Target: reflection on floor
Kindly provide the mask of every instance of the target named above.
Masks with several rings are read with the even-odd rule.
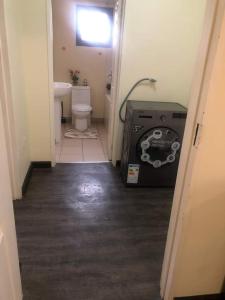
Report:
[[[99,138],[97,139],[73,139],[64,137],[64,133],[67,129],[72,128],[72,125],[68,123],[62,125],[62,138],[61,143],[56,145],[56,163],[63,163],[86,162],[95,162],[108,161],[107,152],[107,135],[104,124],[100,123],[94,124],[91,126],[94,127],[98,130]]]
[[[24,300],[156,300],[160,299],[159,283],[170,214],[173,193],[173,189],[127,188],[122,184],[118,170],[112,167],[110,163],[83,164],[58,164],[54,169],[34,169],[28,189],[24,199],[15,203],[15,212],[19,251],[21,265]]]

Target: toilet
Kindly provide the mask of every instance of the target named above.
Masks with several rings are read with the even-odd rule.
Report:
[[[88,86],[73,86],[72,89],[72,122],[74,126],[74,128],[80,131],[85,131],[90,125],[90,114],[92,110],[91,104],[90,93],[90,87]]]

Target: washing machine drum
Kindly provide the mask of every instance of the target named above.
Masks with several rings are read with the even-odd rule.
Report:
[[[139,159],[141,163],[148,164],[155,168],[160,168],[167,164],[171,164],[175,162],[178,155],[179,150],[181,146],[179,135],[173,130],[169,128],[162,127],[158,127],[150,130],[145,133],[139,140],[137,146],[137,154]]]

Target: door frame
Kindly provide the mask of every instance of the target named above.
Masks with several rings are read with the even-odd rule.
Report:
[[[207,0],[206,10],[203,28],[202,38],[200,44],[198,56],[195,69],[193,82],[184,136],[184,140],[180,159],[171,215],[165,251],[161,277],[160,288],[161,297],[165,300],[171,300],[175,267],[178,257],[178,250],[182,234],[184,212],[187,205],[188,195],[196,153],[201,136],[202,124],[206,102],[206,96],[209,88],[210,78],[218,43],[218,39],[225,12],[225,2],[222,0]]]
[[[113,155],[113,146],[114,138],[115,126],[114,126],[116,118],[116,111],[117,101],[119,94],[119,89],[120,71],[121,67],[122,45],[124,29],[125,11],[126,4],[126,0],[119,0],[117,1],[118,9],[118,19],[119,17],[118,34],[117,45],[112,49],[113,51],[113,55],[112,76],[111,102],[110,109],[110,113],[109,111],[110,117],[109,130],[108,134],[110,135],[108,138],[108,154],[109,160],[111,160]]]
[[[19,186],[18,166],[17,164],[16,155],[15,124],[13,110],[13,104],[11,91],[10,68],[8,54],[4,4],[4,0],[0,0],[0,150],[0,163],[1,167],[0,172],[0,188],[1,192],[0,201],[0,245],[1,265],[0,274],[1,286],[0,297],[9,297],[6,299],[15,300],[22,300],[22,290],[19,266],[18,250],[16,240],[16,235],[15,224],[12,199],[18,199],[22,193]]]
[[[48,41],[47,39],[48,63],[48,71],[49,93],[49,109],[50,113],[49,117],[50,125],[50,135],[51,157],[51,161],[52,167],[56,167],[56,163],[55,142],[55,123],[54,102],[54,88],[53,63],[53,30],[52,9],[52,0],[46,0],[46,15],[47,21],[46,19],[47,29],[47,35]]]
[[[4,1],[0,0],[0,74],[1,82],[0,80],[1,99],[3,114],[3,119],[5,130],[7,152],[10,176],[12,194],[14,200],[22,198],[22,189],[19,182],[19,167],[17,161],[17,146],[16,139],[15,122],[13,108],[13,102],[11,88],[10,65],[9,61],[8,52],[7,33],[6,29],[5,12]]]
[[[124,28],[125,10],[126,0],[118,0],[118,8],[120,16],[119,27],[119,32],[118,45],[115,51],[115,55],[112,68],[113,70],[113,81],[115,88],[113,91],[111,101],[111,109],[110,113],[112,117],[109,125],[111,138],[109,144],[110,144],[108,148],[111,152],[109,150],[108,156],[111,161],[114,138],[115,130],[114,126],[116,117],[116,113],[117,101],[119,93],[119,83],[121,62],[122,48],[123,32]],[[50,112],[50,120],[51,142],[51,150],[52,164],[53,168],[56,164],[55,151],[55,137],[54,114],[54,95],[53,86],[54,82],[53,69],[53,32],[52,9],[52,0],[46,0],[47,33],[48,37],[48,63],[49,85]]]

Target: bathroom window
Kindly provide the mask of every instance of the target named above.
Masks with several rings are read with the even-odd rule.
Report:
[[[77,26],[76,34],[76,46],[102,47],[111,47],[112,45],[113,18],[113,8],[81,5],[77,5],[76,22],[76,28]]]

